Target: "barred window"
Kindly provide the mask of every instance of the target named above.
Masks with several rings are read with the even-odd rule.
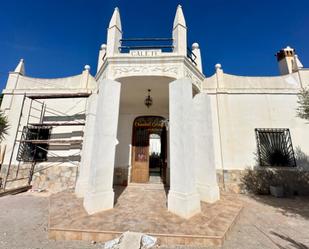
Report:
[[[288,167],[296,167],[296,162],[289,129],[255,129],[256,134],[257,146],[257,152],[260,166],[267,166]]]
[[[50,138],[51,127],[31,127],[25,126],[23,129],[22,137],[17,155],[17,160],[19,161],[30,162],[40,162],[45,161],[47,160],[48,144],[46,141]]]

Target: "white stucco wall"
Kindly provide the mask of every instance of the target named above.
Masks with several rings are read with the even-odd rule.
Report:
[[[305,154],[309,155],[309,144],[304,138],[309,135],[308,123],[296,117],[297,99],[297,94],[301,88],[309,86],[309,69],[302,69],[298,72],[287,75],[271,77],[249,77],[225,74],[219,66],[214,75],[203,80],[202,85],[203,91],[208,93],[210,99],[215,157],[215,164],[218,169],[242,169],[246,167],[255,165],[256,140],[254,128],[289,128],[294,148],[300,148]],[[108,58],[97,77],[105,77],[118,78],[121,85],[121,98],[117,137],[119,143],[116,147],[115,167],[128,167],[131,163],[131,153],[132,131],[133,122],[136,117],[146,115],[158,115],[169,119],[168,94],[168,84],[175,78],[183,77],[190,78],[193,82],[197,80],[180,65],[193,66],[182,60],[177,65],[172,60],[176,55],[161,54],[157,57],[163,56],[165,60],[159,60],[160,68],[157,64],[158,60],[155,55],[151,57],[122,54],[114,58]],[[6,89],[3,90],[4,96],[1,108],[8,117],[11,127],[4,143],[8,145],[4,164],[8,162],[17,126],[23,95],[86,93],[96,91],[97,81],[89,74],[89,70],[85,70],[79,75],[58,79],[40,79],[28,77],[16,72],[10,73]],[[60,99],[42,99],[48,107],[72,115],[79,112],[85,111],[87,98],[72,98]],[[80,126],[71,126],[69,127],[53,127],[53,134],[62,133],[72,133],[72,139],[79,139],[84,127]],[[154,101],[153,106],[148,109],[143,104],[148,88],[152,89],[151,95]],[[24,109],[20,129],[26,123],[30,101],[26,100],[24,104]],[[51,151],[64,156],[78,152],[79,148],[73,148],[65,151]],[[155,66],[144,67],[139,63],[144,62],[154,63]],[[203,78],[203,74],[198,76],[199,80]],[[15,164],[16,154],[12,157]],[[19,149],[17,145],[15,152]]]
[[[213,121],[215,152],[215,160],[217,169],[231,170],[234,169],[242,169],[256,165],[256,156],[255,154],[257,149],[255,133],[255,128],[289,128],[293,145],[295,151],[299,149],[309,156],[309,144],[306,138],[309,137],[309,130],[306,121],[296,117],[297,99],[297,95],[302,86],[309,83],[309,72],[306,70],[288,75],[272,77],[248,77],[225,74],[220,68],[212,77],[206,78],[203,85],[205,90],[211,97],[211,103],[213,114]]]
[[[309,69],[303,69],[299,71],[300,79],[301,77],[301,82],[303,87],[309,87]]]
[[[309,154],[309,143],[303,138],[309,136],[309,129],[306,129],[306,125],[304,121],[296,117],[296,103],[297,97],[293,95],[276,94],[278,95],[264,94],[257,95],[255,94],[240,95],[242,94],[236,94],[232,95],[219,95],[219,105],[220,119],[219,117],[221,135],[223,160],[223,165],[224,169],[242,169],[247,166],[251,166],[255,165],[256,140],[254,128],[289,128],[290,130],[294,149],[298,146],[307,154]]]
[[[119,142],[119,143],[116,147],[116,157],[115,166],[118,167],[127,167],[132,164],[131,163],[131,153],[132,135],[132,131],[134,119],[136,118],[136,115],[132,114],[120,114],[119,117],[118,127],[117,138]]]

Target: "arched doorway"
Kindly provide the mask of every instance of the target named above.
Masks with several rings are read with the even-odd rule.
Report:
[[[159,116],[140,116],[135,119],[133,123],[132,148],[132,161],[131,182],[140,183],[145,183],[149,182],[149,177],[161,178],[164,183],[165,181],[166,175],[167,159],[167,146],[166,123],[164,118]]]

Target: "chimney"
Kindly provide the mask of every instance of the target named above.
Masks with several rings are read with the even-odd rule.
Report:
[[[289,46],[285,47],[287,48],[282,49],[276,53],[276,56],[278,63],[280,74],[283,75],[289,74],[294,72],[295,67],[294,64],[296,63],[295,58],[295,49],[294,49]]]

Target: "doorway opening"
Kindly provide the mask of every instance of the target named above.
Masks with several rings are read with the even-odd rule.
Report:
[[[164,117],[156,116],[142,116],[136,118],[133,123],[132,150],[132,163],[131,182],[138,183],[145,183],[149,182],[154,183],[166,182],[167,160],[167,139],[165,121]]]

